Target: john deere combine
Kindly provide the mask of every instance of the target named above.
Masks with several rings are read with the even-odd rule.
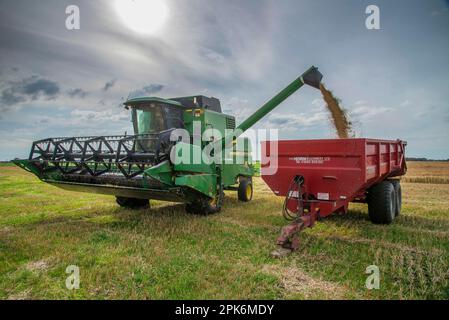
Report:
[[[40,140],[33,143],[29,158],[25,160],[14,160],[15,164],[33,173],[43,181],[65,189],[114,195],[120,206],[134,208],[149,206],[149,199],[154,199],[186,203],[186,210],[191,213],[209,214],[220,211],[223,200],[223,190],[236,190],[240,201],[251,201],[253,192],[252,179],[254,172],[252,164],[250,145],[247,139],[239,136],[305,84],[318,88],[322,77],[317,68],[311,67],[237,127],[233,116],[222,113],[219,99],[198,96],[164,99],[153,97],[144,97],[132,99],[125,102],[125,107],[131,111],[135,135],[56,138]]]

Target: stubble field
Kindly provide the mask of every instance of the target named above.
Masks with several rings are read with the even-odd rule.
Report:
[[[41,182],[32,175],[11,165],[0,165],[0,299],[314,299],[449,299],[449,162],[410,162],[408,175],[403,179],[403,208],[401,216],[390,227],[370,224],[365,204],[351,205],[349,214],[326,219],[301,234],[301,246],[299,251],[281,260],[275,260],[269,256],[281,227],[286,223],[281,216],[282,199],[274,196],[260,178],[255,178],[255,192],[253,202],[239,204],[235,193],[227,192],[223,211],[219,214],[205,217],[185,214],[183,205],[152,201],[152,209],[132,211],[118,207],[112,197],[64,191]],[[80,269],[80,289],[71,291],[66,288],[66,267],[74,264]],[[380,270],[380,289],[366,290],[366,267],[375,264]]]

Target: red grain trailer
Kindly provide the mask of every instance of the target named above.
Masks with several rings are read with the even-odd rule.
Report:
[[[278,240],[278,244],[285,248],[293,250],[299,246],[297,235],[303,228],[312,226],[317,218],[322,218],[334,213],[347,213],[349,202],[357,202],[368,203],[369,215],[372,222],[376,223],[387,224],[391,223],[400,212],[401,206],[401,190],[399,179],[392,179],[406,174],[405,150],[406,142],[399,140],[385,140],[358,138],[350,139],[291,140],[281,141],[268,141],[262,142],[261,174],[263,179],[276,195],[285,197],[283,212],[285,217],[293,222],[284,228]]]

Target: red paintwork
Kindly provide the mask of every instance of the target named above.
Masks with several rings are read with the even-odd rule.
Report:
[[[321,218],[336,212],[346,212],[350,201],[365,202],[366,190],[373,185],[387,178],[404,175],[406,171],[406,166],[404,154],[406,142],[399,140],[383,140],[359,138],[352,139],[295,140],[278,141],[278,171],[273,175],[267,175],[267,168],[270,155],[274,157],[270,151],[270,141],[262,141],[262,163],[261,170],[262,178],[277,196],[286,196],[292,179],[297,175],[302,175],[304,179],[303,192],[307,193],[307,199],[312,201],[305,201],[304,208],[311,213],[316,213]]]

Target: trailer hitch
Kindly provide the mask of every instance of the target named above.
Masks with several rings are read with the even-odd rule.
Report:
[[[304,229],[313,226],[317,218],[317,213],[312,213],[304,215],[298,219],[283,227],[280,235],[277,239],[277,248],[270,253],[275,258],[280,258],[289,254],[298,249],[300,244],[299,239],[299,233]]]
[[[300,176],[295,176],[291,183],[285,199],[283,207],[283,215],[285,219],[292,222],[282,228],[280,236],[277,239],[277,248],[271,252],[271,255],[276,258],[280,258],[289,254],[299,248],[299,233],[304,229],[308,227],[312,227],[317,219],[318,215],[316,211],[309,211],[305,206],[304,177]]]

